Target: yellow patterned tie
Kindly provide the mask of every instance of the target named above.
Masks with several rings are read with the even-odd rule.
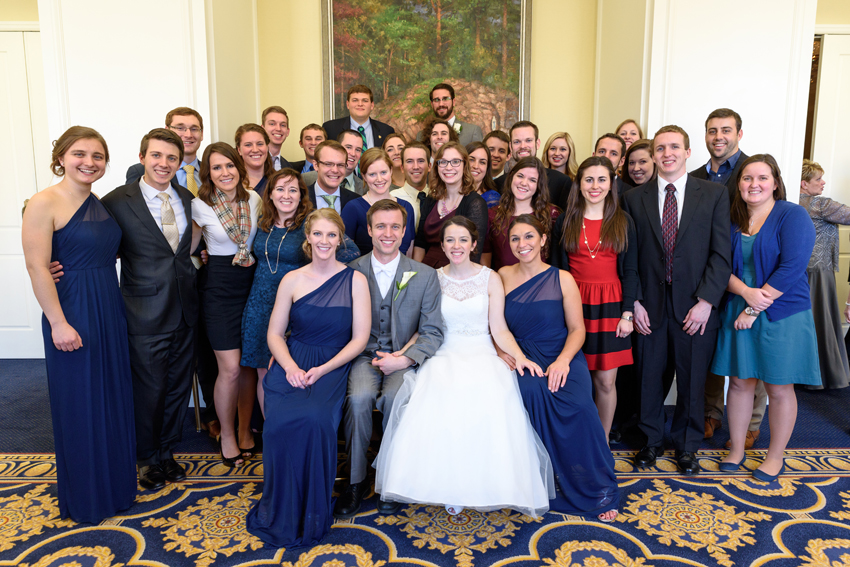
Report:
[[[194,177],[194,172],[195,168],[191,165],[186,165],[182,168],[187,174],[186,185],[187,189],[192,193],[194,197],[198,197],[198,188],[197,183]]]
[[[171,247],[175,253],[179,243],[179,235],[174,212],[170,204],[170,195],[162,191],[156,196],[162,200],[161,209],[161,219],[163,234]]]

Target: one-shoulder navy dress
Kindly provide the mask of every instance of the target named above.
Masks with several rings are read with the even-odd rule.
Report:
[[[288,548],[313,545],[319,542],[329,530],[332,522],[332,493],[337,464],[337,432],[342,414],[350,363],[324,375],[312,386],[302,389],[291,386],[282,367],[275,361],[263,382],[265,393],[265,422],[263,434],[263,454],[264,482],[262,498],[247,515],[247,530],[271,546]],[[354,270],[346,267],[312,292],[293,302],[290,313],[291,334],[287,341],[289,352],[300,368],[305,371],[325,363],[336,355],[352,338],[352,279]]]
[[[131,506],[135,497],[137,486],[133,396],[125,306],[119,287],[116,269],[116,255],[121,239],[121,229],[97,198],[91,194],[66,225],[52,234],[52,260],[62,263],[64,274],[55,286],[65,318],[81,337],[83,347],[70,352],[59,351],[53,344],[51,326],[46,317],[42,317],[42,325],[57,468],[58,499],[61,517],[70,517],[77,522],[96,523]]]
[[[567,383],[554,394],[549,391],[547,377],[518,376],[520,391],[532,424],[550,455],[555,473],[556,497],[550,503],[550,510],[575,515],[598,515],[619,506],[619,495],[613,458],[607,444],[596,406],[592,398],[592,383],[585,356],[580,350],[571,362]],[[556,360],[563,348],[568,335],[564,314],[559,269],[551,267],[507,294],[505,304],[505,318],[509,328],[525,355],[544,370]]]

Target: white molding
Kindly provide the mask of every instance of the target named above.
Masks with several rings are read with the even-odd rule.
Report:
[[[646,119],[644,125],[647,132],[653,132],[667,123],[666,112],[666,103],[669,97],[670,86],[668,81],[670,74],[670,51],[669,47],[672,43],[673,30],[670,23],[673,19],[674,0],[652,0],[652,34],[650,54],[649,76],[647,89],[646,106]]]
[[[192,79],[190,91],[191,106],[209,121],[212,117],[210,106],[212,96],[209,76],[205,3],[192,0],[186,0],[189,7],[187,18],[190,29],[189,60],[191,67],[189,74]]]
[[[40,31],[39,21],[0,21],[0,32],[36,32]]]
[[[835,25],[815,25],[814,33],[818,35],[825,34],[842,34],[840,35],[850,34],[850,24],[837,24]]]
[[[209,101],[209,129],[205,128],[210,134],[209,140],[219,140],[218,131],[218,111],[216,78],[215,49],[213,11],[212,0],[204,0],[205,12],[204,16],[206,33],[206,47],[208,83]]]
[[[41,37],[48,124],[48,135],[51,140],[57,139],[70,125],[70,105],[68,93],[68,84],[61,0],[40,0],[38,4],[40,33]]]
[[[255,112],[254,110],[255,121],[260,122],[261,106],[261,98],[260,94],[261,90],[260,77],[260,63],[258,17],[258,4],[257,0],[252,0],[252,25],[254,61],[254,77],[255,99]]]
[[[594,70],[594,90],[592,115],[591,136],[590,144],[593,148],[593,144],[599,135],[599,123],[601,87],[600,89],[602,66],[602,47],[603,25],[604,0],[597,0],[596,27],[595,63]]]
[[[811,55],[813,31],[815,24],[816,10],[813,4],[807,0],[795,0],[792,30],[792,40],[788,67],[789,71],[786,89],[785,119],[785,134],[782,141],[782,150],[779,160],[780,166],[785,172],[785,179],[799,179],[802,167],[802,161],[805,139],[805,130],[808,107],[809,84],[811,69]],[[788,201],[797,202],[799,195],[799,184],[787,183]]]
[[[642,79],[640,105],[640,114],[639,119],[643,127],[646,136],[649,136],[648,117],[649,91],[650,83],[652,38],[653,30],[653,0],[646,0],[645,6],[644,25],[644,35],[643,50],[642,71],[641,75]]]

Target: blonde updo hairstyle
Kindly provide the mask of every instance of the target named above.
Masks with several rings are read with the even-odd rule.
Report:
[[[302,245],[302,250],[308,259],[312,261],[312,248],[306,237],[309,235],[313,225],[319,220],[325,220],[329,221],[335,225],[339,232],[340,242],[343,247],[346,247],[344,238],[345,232],[345,225],[340,215],[333,208],[327,208],[319,209],[312,212],[307,216],[304,222],[304,227],[305,239]]]

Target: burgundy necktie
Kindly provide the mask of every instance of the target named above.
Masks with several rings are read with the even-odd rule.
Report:
[[[677,202],[675,194],[676,187],[672,184],[666,186],[666,194],[664,203],[662,223],[662,234],[665,257],[666,279],[667,283],[671,283],[672,277],[673,256],[678,228],[677,217]]]

